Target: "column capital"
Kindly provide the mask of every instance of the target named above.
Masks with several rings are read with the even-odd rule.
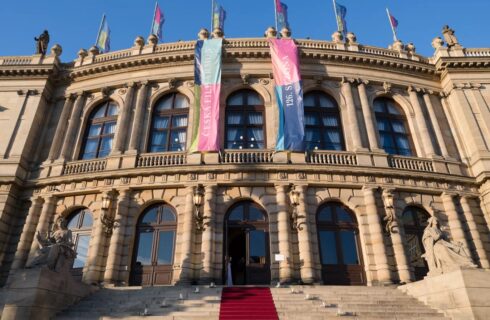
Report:
[[[366,192],[373,192],[373,193],[377,191],[380,187],[375,185],[363,185],[362,188],[363,191]]]
[[[127,188],[123,189],[119,189],[117,190],[118,194],[118,202],[120,202],[129,199],[132,193],[132,190],[130,188]]]
[[[421,89],[411,85],[410,85],[407,87],[407,91],[410,93],[416,93],[421,92]]]
[[[276,190],[277,191],[281,191],[286,192],[287,190],[290,186],[289,184],[275,184],[274,186]]]
[[[126,83],[125,82],[124,87],[129,89],[130,88],[136,88],[138,84],[138,83],[134,81],[131,81]]]
[[[75,93],[66,93],[64,96],[65,99],[68,100],[74,101],[77,97],[77,94]]]
[[[356,83],[356,79],[344,77],[342,77],[340,82],[342,86],[343,85],[349,84],[350,85]]]
[[[358,79],[355,79],[355,83],[359,86],[363,85],[366,86],[370,83],[370,81],[365,79],[360,78],[356,78]]]
[[[448,198],[446,197],[454,198],[460,195],[458,192],[452,191],[444,191],[443,193],[442,191],[441,197],[445,197]]]

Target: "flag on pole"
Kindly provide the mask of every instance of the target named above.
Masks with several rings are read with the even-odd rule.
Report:
[[[304,110],[302,82],[299,70],[299,58],[297,46],[292,39],[269,39],[270,49],[271,54],[276,97],[278,105],[279,118],[276,146],[276,151],[290,150],[291,151],[303,151],[305,134],[304,125]]]
[[[219,28],[224,32],[224,22],[226,18],[226,12],[222,6],[218,3],[214,1],[213,2],[213,20],[212,29]]]
[[[100,53],[105,53],[110,51],[110,29],[105,15],[104,13],[102,20],[99,30],[96,42],[96,47],[99,49]]]
[[[397,33],[398,21],[389,11],[387,7],[386,9],[389,20],[391,28],[393,33],[394,41],[397,41]]]
[[[288,6],[284,3],[279,0],[275,0],[276,10],[276,21],[277,31],[279,32],[284,28],[289,28],[288,15]]]
[[[152,20],[151,34],[152,34],[156,35],[160,41],[163,41],[163,31],[162,33],[163,27],[164,21],[165,21],[163,12],[161,10],[158,3],[156,1],[153,22]]]
[[[195,49],[195,85],[194,90],[195,100],[194,111],[195,117],[200,121],[194,121],[192,142],[190,152],[201,151],[219,151],[220,139],[219,133],[220,113],[221,68],[222,42],[223,39],[219,38],[218,39],[198,40]]]
[[[333,0],[337,23],[338,29],[338,31],[342,33],[345,39],[347,32],[348,32],[346,18],[347,9],[346,7],[335,0]]]

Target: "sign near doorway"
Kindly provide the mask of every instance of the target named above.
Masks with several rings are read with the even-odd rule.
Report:
[[[285,261],[285,256],[281,254],[275,254],[274,258],[276,262]]]

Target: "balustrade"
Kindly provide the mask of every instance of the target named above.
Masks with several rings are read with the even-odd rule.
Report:
[[[107,159],[99,159],[95,160],[85,160],[72,162],[65,165],[61,175],[67,175],[84,173],[97,172],[105,170],[107,162]]]
[[[187,163],[186,158],[186,153],[151,153],[149,154],[143,154],[138,157],[136,167],[156,167],[165,166],[180,165],[184,165]]]

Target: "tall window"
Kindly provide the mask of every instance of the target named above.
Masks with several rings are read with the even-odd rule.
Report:
[[[425,227],[427,226],[427,222],[430,215],[424,210],[418,207],[412,206],[408,206],[404,211],[402,215],[402,221],[404,230],[405,244],[411,266],[413,267],[416,280],[421,280],[428,274],[428,268],[426,263],[422,256],[425,251],[423,245],[422,239]]]
[[[251,90],[242,90],[233,94],[228,98],[225,115],[226,120],[225,131],[225,135],[226,139],[225,144],[225,148],[230,149],[265,149],[264,122],[265,122],[263,102],[257,93]]]
[[[177,93],[173,93],[165,96],[157,102],[153,110],[152,124],[148,152],[154,152],[179,151],[183,151],[186,149],[189,102],[184,95]]]
[[[374,101],[374,109],[380,138],[381,146],[387,153],[392,154],[408,156],[413,155],[413,149],[410,135],[407,124],[406,118],[401,109],[393,100],[385,98],[379,98]]]
[[[88,253],[90,237],[93,221],[91,212],[87,209],[79,209],[73,213],[69,216],[68,221],[67,228],[72,231],[72,239],[74,244],[74,248],[77,254],[74,262],[73,269],[79,269],[80,274],[86,262],[88,257]]]
[[[80,157],[82,160],[106,157],[111,152],[115,133],[118,111],[118,107],[116,103],[112,101],[107,101],[94,109],[90,115],[89,118],[84,138],[84,141]]]
[[[318,91],[308,93],[304,96],[305,130],[305,140],[307,150],[345,150],[342,129],[339,109],[336,102],[331,98],[322,92]]]

